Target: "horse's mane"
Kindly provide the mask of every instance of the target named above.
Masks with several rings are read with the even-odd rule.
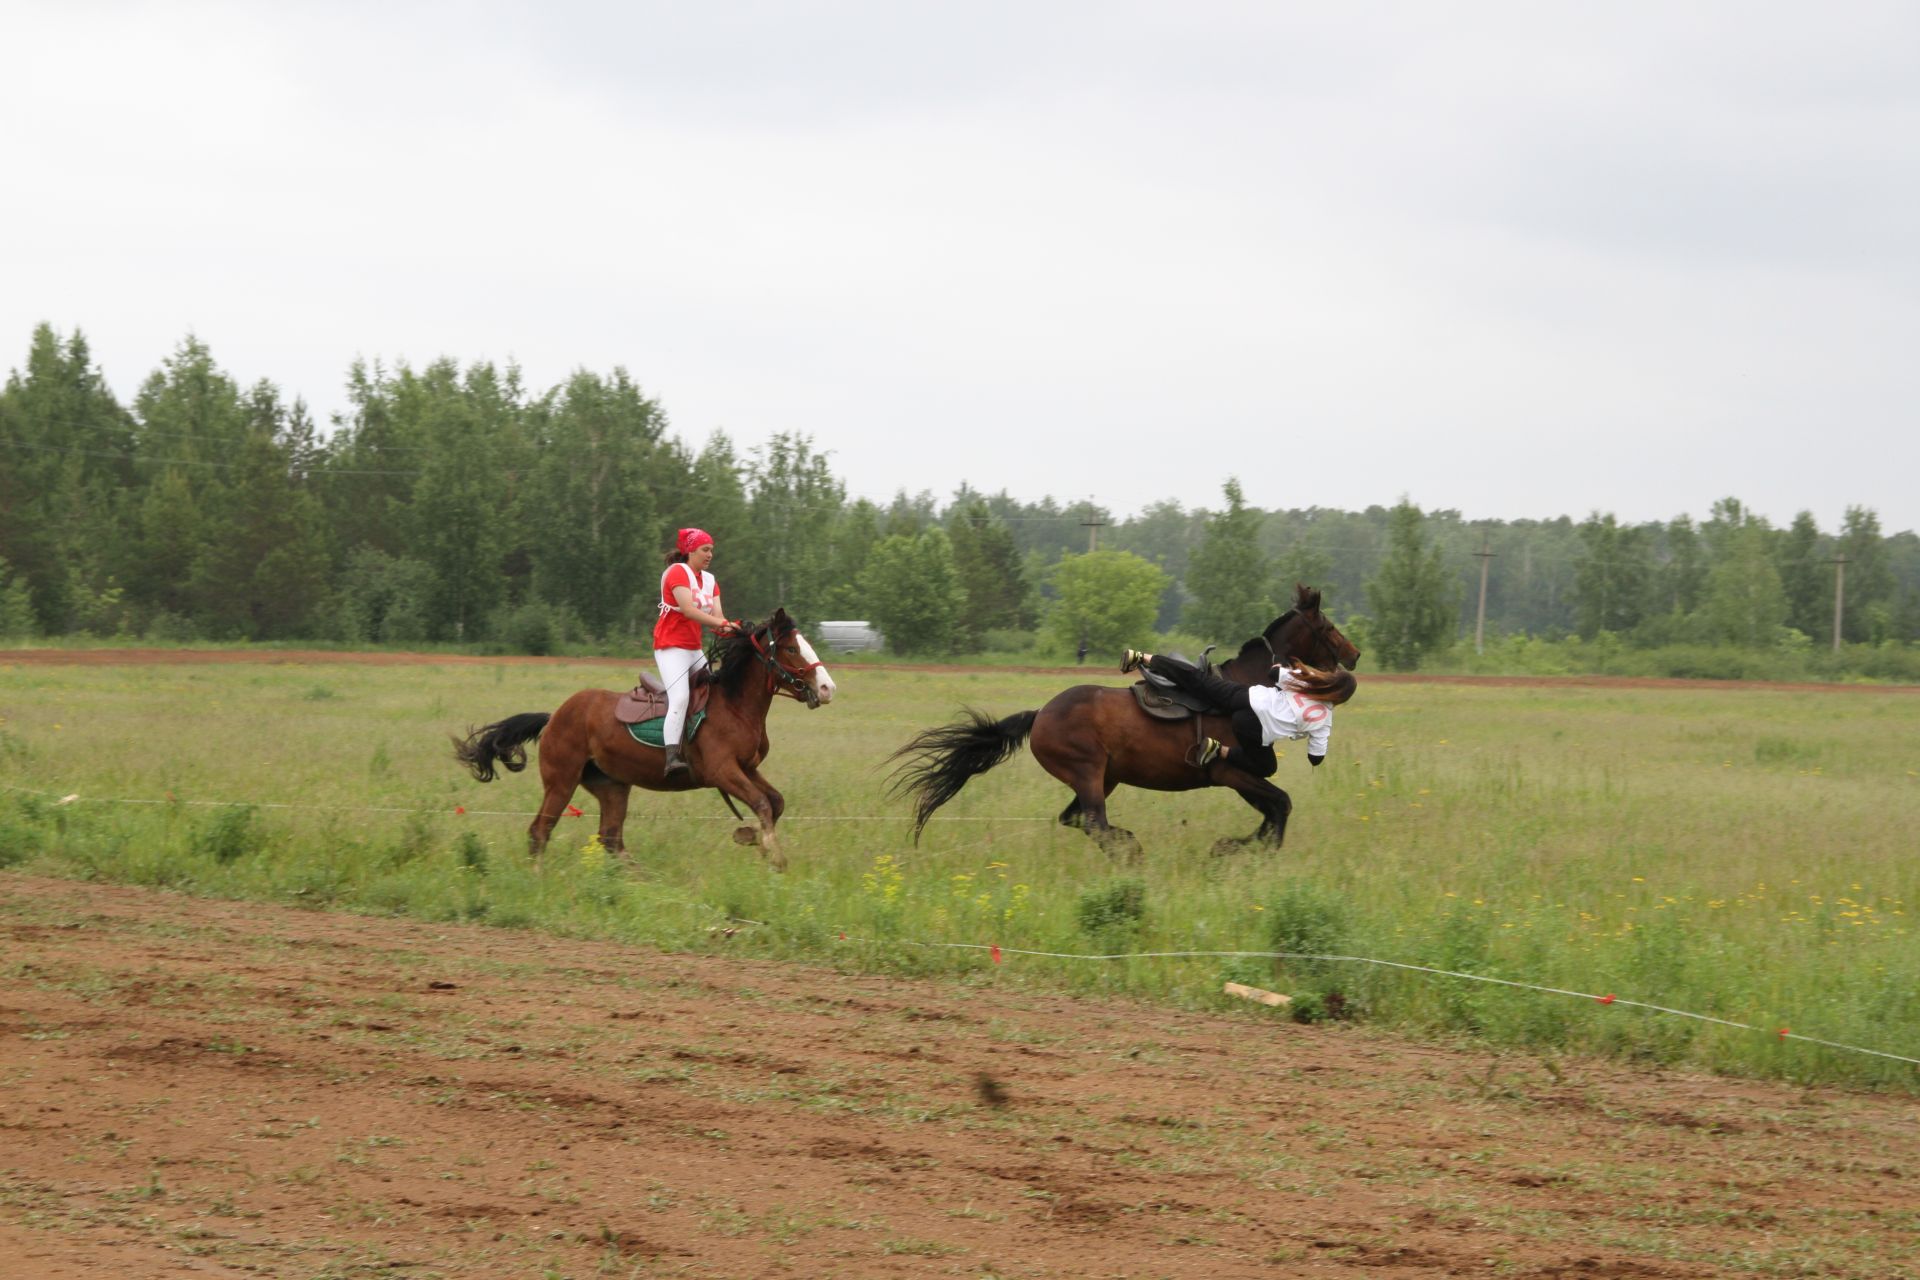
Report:
[[[760,662],[754,642],[756,638],[767,636],[780,616],[778,612],[774,618],[762,623],[754,624],[716,638],[716,647],[712,662],[711,681],[715,690],[733,696],[737,694],[748,672]]]
[[[748,670],[755,661],[754,636],[765,632],[765,623],[736,631],[716,638],[716,648],[711,665],[711,682],[715,690],[732,696],[738,692]]]

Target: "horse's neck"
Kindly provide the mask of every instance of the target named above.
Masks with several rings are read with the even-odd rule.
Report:
[[[710,712],[717,706],[723,707],[735,715],[751,722],[765,723],[774,694],[765,673],[747,670],[736,685],[729,687],[716,684],[711,692],[709,707]]]

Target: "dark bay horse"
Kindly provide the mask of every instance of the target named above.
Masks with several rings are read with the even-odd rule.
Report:
[[[1217,843],[1217,849],[1255,842],[1280,846],[1292,805],[1285,790],[1217,760],[1201,770],[1189,762],[1197,735],[1192,720],[1167,721],[1149,717],[1126,687],[1082,685],[1066,689],[1041,708],[998,719],[968,708],[960,721],[921,732],[895,753],[894,793],[914,797],[916,841],[934,812],[973,778],[1007,759],[1029,738],[1035,760],[1074,791],[1074,798],[1059,815],[1060,824],[1082,828],[1111,853],[1137,858],[1140,848],[1132,833],[1107,822],[1106,797],[1120,784],[1173,792],[1220,785],[1232,788],[1263,817],[1260,827],[1248,838]],[[1320,669],[1353,668],[1361,654],[1322,613],[1320,591],[1297,584],[1295,605],[1215,670],[1223,677],[1245,685],[1274,683],[1275,662],[1305,662]],[[1203,716],[1199,732],[1231,744],[1234,737],[1226,716]]]
[[[577,788],[583,786],[599,801],[599,837],[610,853],[621,853],[629,790],[635,786],[657,791],[684,791],[712,787],[752,808],[760,825],[738,827],[733,836],[741,844],[757,844],[775,870],[784,870],[787,862],[776,841],[775,826],[784,809],[784,798],[757,770],[770,751],[765,722],[775,695],[793,697],[814,709],[832,700],[835,688],[832,678],[783,608],[765,623],[722,636],[704,721],[685,749],[690,771],[666,777],[663,749],[639,743],[613,715],[619,692],[591,688],[571,695],[552,713],[522,713],[455,738],[455,755],[482,783],[494,780],[496,765],[515,773],[526,767],[525,744],[537,737],[544,799],[529,829],[529,853],[539,856]]]

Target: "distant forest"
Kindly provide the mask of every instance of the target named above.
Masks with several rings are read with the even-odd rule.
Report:
[[[623,370],[578,373],[550,390],[526,388],[517,369],[440,360],[420,368],[357,364],[346,373],[351,407],[324,430],[270,382],[239,387],[191,337],[123,405],[109,391],[82,335],[40,326],[0,396],[0,636],[121,636],[165,640],[320,640],[351,644],[473,644],[541,651],[569,643],[646,644],[664,552],[674,527],[696,524],[716,536],[728,612],[758,618],[780,605],[802,620],[879,619],[902,651],[1060,650],[1087,622],[1049,627],[1071,565],[1097,546],[1099,563],[1150,563],[1154,629],[1217,640],[1287,602],[1295,580],[1321,587],[1334,618],[1380,635],[1417,594],[1439,621],[1400,666],[1476,638],[1641,647],[1711,645],[1802,651],[1833,648],[1836,593],[1847,646],[1911,647],[1920,637],[1920,536],[1883,531],[1872,509],[1850,508],[1840,529],[1821,529],[1806,512],[1778,528],[1727,496],[1700,518],[1624,525],[1605,512],[1505,522],[1397,506],[1264,511],[1247,507],[1229,475],[1217,510],[1164,501],[1122,518],[1093,502],[1033,501],[971,490],[900,492],[885,504],[852,497],[809,437],[781,433],[745,447],[719,431],[693,446],[670,432],[666,411]]]

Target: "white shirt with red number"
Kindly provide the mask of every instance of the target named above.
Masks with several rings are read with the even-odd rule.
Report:
[[[1261,723],[1262,745],[1269,745],[1278,740],[1308,739],[1308,755],[1323,757],[1327,753],[1334,709],[1330,704],[1308,698],[1298,692],[1287,670],[1282,668],[1278,687],[1255,686],[1249,689],[1249,705]]]
[[[687,587],[692,591],[694,606],[708,613],[719,613],[719,590],[716,578],[709,572],[696,572],[686,563],[676,563],[668,566],[662,576],[658,619],[654,632],[654,647],[700,649],[703,630],[700,623],[682,613],[674,598],[674,588]]]

